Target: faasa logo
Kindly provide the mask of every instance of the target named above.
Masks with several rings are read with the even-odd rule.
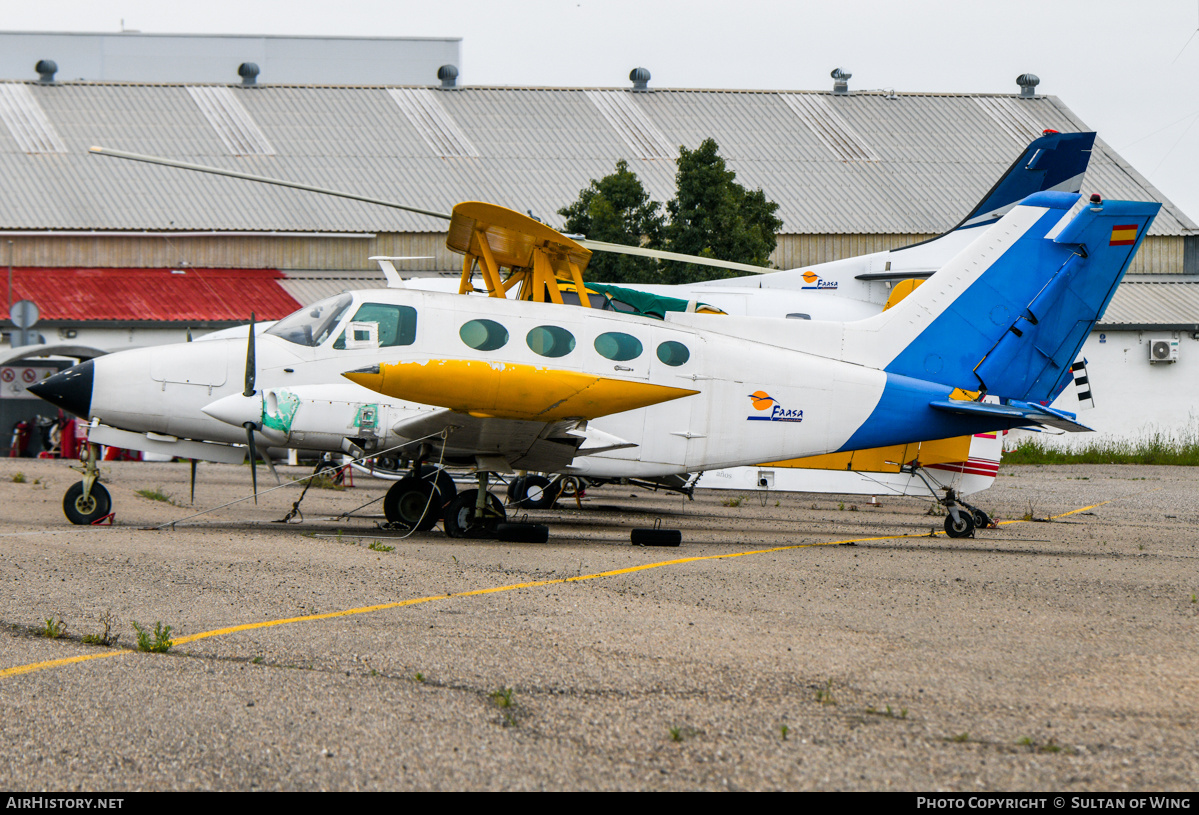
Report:
[[[817,289],[834,290],[838,288],[838,281],[832,281],[824,280],[810,270],[802,273],[802,278],[807,285],[800,287],[803,289]]]
[[[776,400],[764,391],[757,391],[748,396],[755,410],[759,411],[759,415],[749,415],[746,420],[757,421],[803,422],[803,410],[789,409],[785,408]]]

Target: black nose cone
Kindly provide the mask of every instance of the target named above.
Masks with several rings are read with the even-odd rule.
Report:
[[[90,405],[93,391],[94,369],[93,361],[89,360],[28,387],[27,390],[44,400],[81,418],[90,418]]]

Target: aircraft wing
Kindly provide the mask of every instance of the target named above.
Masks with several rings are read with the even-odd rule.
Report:
[[[1012,400],[1005,404],[999,404],[958,400],[932,401],[929,406],[936,410],[962,415],[988,415],[1008,421],[1014,418],[1028,418],[1027,424],[1057,428],[1069,432],[1088,432],[1094,429],[1076,421],[1075,415],[1067,412],[1022,401]]]
[[[445,444],[447,458],[460,460],[465,458],[486,459],[485,469],[494,471],[515,470],[560,471],[578,457],[636,445],[607,433],[587,428],[587,422],[575,419],[547,422],[472,416],[468,414],[441,408],[399,423],[392,428],[394,432],[405,438],[418,439],[449,429]],[[499,458],[507,467],[496,467]]]

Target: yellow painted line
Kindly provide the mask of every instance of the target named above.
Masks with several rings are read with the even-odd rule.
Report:
[[[879,541],[932,537],[927,534],[904,534],[824,542],[796,544],[747,551],[681,558],[644,564],[585,575],[529,582],[435,595],[318,614],[306,615],[227,627],[172,639],[172,645],[182,645],[209,638],[247,631],[305,622],[310,622],[357,615],[463,597],[470,597],[607,578],[678,565],[775,553],[806,548],[843,545]],[[130,650],[120,650],[47,661],[0,670],[0,678],[63,666],[84,661],[134,653]],[[1111,502],[1106,501],[1071,511],[1052,517],[1059,518],[1086,511]],[[1026,522],[1021,519],[999,522],[1005,524]],[[933,535],[945,535],[942,531]]]
[[[1110,499],[1109,501],[1105,501],[1089,506],[1073,510],[1068,512],[1053,516],[1050,516],[1054,519],[1061,518],[1087,511],[1106,504],[1111,503]]]
[[[0,670],[0,678],[8,677],[50,668],[58,667],[90,660],[119,656],[133,652],[127,649],[115,650],[52,660],[9,668]]]

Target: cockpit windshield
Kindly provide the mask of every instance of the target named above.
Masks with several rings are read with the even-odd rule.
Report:
[[[329,337],[351,305],[353,297],[349,294],[343,294],[328,298],[298,311],[279,321],[265,332],[296,344],[313,347],[320,345]]]

